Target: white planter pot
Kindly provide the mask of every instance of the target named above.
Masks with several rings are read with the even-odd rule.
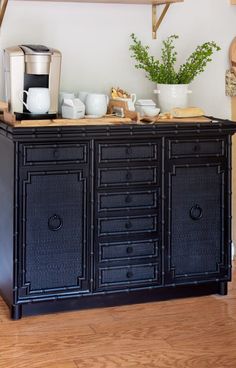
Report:
[[[169,111],[173,108],[179,107],[182,108],[187,107],[189,106],[188,101],[188,97],[191,92],[192,94],[192,91],[188,90],[189,85],[187,84],[157,84],[157,90],[154,90],[154,93],[158,94],[158,105],[160,108],[162,113],[163,112],[171,112]]]

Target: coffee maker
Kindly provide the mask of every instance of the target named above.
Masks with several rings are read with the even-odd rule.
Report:
[[[17,120],[28,119],[47,119],[56,118],[58,111],[58,101],[60,81],[61,65],[61,53],[57,50],[41,45],[21,45],[8,48],[4,50],[4,63],[6,99],[9,104],[10,112],[15,114]],[[50,98],[50,108],[47,114],[31,114],[24,105],[21,100],[25,100],[25,93],[23,97],[23,90],[27,90],[32,87],[40,87],[49,88]]]

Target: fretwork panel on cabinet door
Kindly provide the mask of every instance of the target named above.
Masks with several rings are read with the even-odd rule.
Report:
[[[20,235],[20,276],[21,284],[20,297],[32,296],[52,293],[84,291],[88,290],[88,275],[87,254],[88,250],[87,243],[88,224],[89,216],[87,216],[88,204],[88,174],[82,169],[62,171],[26,171],[20,183],[22,198],[20,205],[21,218]]]
[[[227,242],[225,242],[224,226],[225,212],[227,209],[224,202],[227,181],[226,174],[220,164],[214,163],[205,165],[173,165],[170,170],[168,177],[168,207],[167,205],[168,231],[166,241],[168,256],[168,261],[166,277],[166,283],[186,283],[205,280],[227,279],[228,275],[227,260]]]

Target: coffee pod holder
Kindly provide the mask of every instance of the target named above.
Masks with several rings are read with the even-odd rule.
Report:
[[[126,101],[111,99],[108,106],[108,114],[113,114],[116,116],[123,118],[130,118],[134,121],[139,122],[140,120],[140,113],[135,111],[131,111],[128,109],[128,105]]]

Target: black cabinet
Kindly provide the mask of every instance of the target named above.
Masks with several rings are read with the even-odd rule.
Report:
[[[187,165],[173,164],[169,177],[170,184],[169,189],[169,215],[168,248],[169,270],[171,273],[171,277],[167,278],[166,282],[175,283],[184,283],[199,280],[208,280],[227,277],[228,274],[227,263],[225,265],[225,258],[227,254],[227,247],[225,247],[224,230],[225,216],[224,200],[226,193],[225,181],[226,173],[224,167],[219,163],[210,163],[201,165],[193,164]]]
[[[89,223],[87,194],[88,196],[88,179],[86,171],[77,169],[65,171],[27,171],[22,175],[19,185],[23,200],[18,204],[22,215],[19,230],[21,247],[19,247],[20,254],[19,271],[19,294],[20,298],[48,293],[52,294],[67,290],[88,290],[88,257],[89,245],[87,231]]]
[[[231,274],[231,137],[236,130],[235,123],[217,120],[213,123],[198,124],[194,123],[185,124],[131,125],[88,127],[11,128],[0,122],[0,190],[3,196],[0,211],[0,293],[11,308],[13,318],[18,318],[22,315],[87,307],[114,305],[178,297],[216,293],[225,294]]]

